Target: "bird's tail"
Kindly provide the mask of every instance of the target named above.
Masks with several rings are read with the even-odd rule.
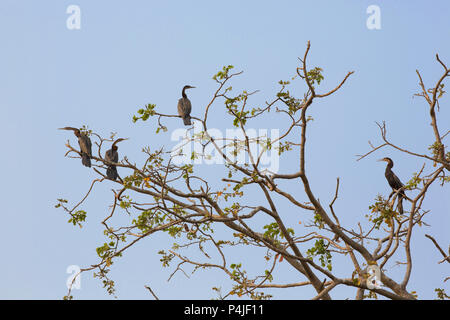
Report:
[[[109,179],[116,180],[118,176],[117,170],[116,166],[108,166],[106,173],[106,174]]]
[[[184,126],[185,125],[191,125],[191,117],[189,116],[185,117],[183,117]]]
[[[82,159],[82,164],[87,167],[91,167],[91,163],[90,156],[87,154],[83,152],[81,155]]]
[[[398,202],[398,206],[399,214],[403,215],[403,206],[402,202],[403,198],[401,197],[399,197]]]
[[[404,192],[402,189],[400,193],[399,191],[398,198],[398,209],[400,214],[402,215],[403,213],[403,199],[405,196]]]

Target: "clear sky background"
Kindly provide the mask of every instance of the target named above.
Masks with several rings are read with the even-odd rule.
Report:
[[[336,177],[341,177],[341,193],[335,208],[344,222],[352,228],[362,219],[372,201],[378,193],[386,195],[391,192],[384,177],[385,164],[374,161],[387,155],[395,160],[395,173],[405,182],[424,162],[386,148],[357,163],[355,155],[370,150],[367,141],[380,142],[379,131],[374,122],[386,120],[391,140],[409,149],[424,153],[433,141],[426,102],[413,96],[419,89],[415,70],[419,68],[427,86],[431,87],[443,72],[435,58],[436,53],[450,66],[450,2],[446,1],[234,1],[61,1],[1,0],[0,5],[0,98],[1,166],[0,299],[61,299],[66,293],[66,268],[70,265],[88,266],[98,261],[95,249],[105,241],[101,225],[112,199],[110,183],[102,183],[83,207],[88,213],[87,222],[82,230],[67,223],[68,216],[54,207],[57,198],[67,198],[73,203],[81,199],[95,176],[94,172],[82,166],[79,160],[64,158],[67,138],[76,146],[74,134],[56,130],[63,126],[86,126],[104,135],[114,132],[131,139],[120,146],[121,155],[127,154],[130,159],[142,159],[141,148],[146,145],[171,147],[170,132],[181,125],[181,121],[168,121],[169,133],[155,136],[155,125],[149,122],[132,124],[132,115],[147,103],[154,103],[166,113],[175,113],[182,86],[190,83],[198,88],[189,92],[195,114],[203,109],[216,87],[211,77],[224,65],[231,64],[245,73],[232,85],[237,89],[260,90],[254,101],[260,103],[270,99],[278,88],[277,82],[292,77],[309,39],[312,45],[308,65],[323,67],[325,79],[321,90],[333,88],[348,71],[356,71],[337,94],[315,105],[311,112],[314,119],[309,129],[308,169],[312,185],[321,200],[328,201],[333,197]],[[141,242],[113,265],[111,276],[116,283],[118,299],[152,299],[143,284],[149,284],[161,299],[214,298],[213,285],[227,289],[227,278],[217,272],[198,272],[188,279],[180,272],[166,282],[173,269],[162,269],[157,251],[170,247],[173,241],[163,235]],[[434,287],[450,289],[442,281],[448,274],[448,266],[436,264],[442,258],[424,234],[431,233],[445,248],[449,242],[450,212],[449,189],[436,186],[431,189],[425,206],[432,211],[426,220],[433,227],[417,229],[413,246],[414,268],[408,289],[417,291],[420,298],[435,298]],[[72,291],[76,299],[110,299],[100,282],[86,272],[81,278],[81,290]],[[66,8],[73,3],[81,7],[81,30],[68,30]],[[381,30],[369,30],[366,26],[368,5],[378,5],[381,9]],[[300,289],[270,291],[277,299],[300,299],[310,297],[311,291]],[[450,129],[450,108],[448,95],[440,102],[439,123],[442,130]],[[211,116],[211,127],[226,128],[221,113]],[[338,288],[331,295],[336,298],[354,297],[353,291]],[[390,267],[387,273],[397,280],[403,271],[402,267]],[[259,124],[264,128],[278,128],[277,119],[273,118]],[[282,163],[281,172],[296,172],[296,163]],[[296,214],[292,224],[300,228],[296,221],[306,219],[302,213],[286,212],[286,216]],[[279,282],[303,281],[284,272]],[[248,249],[242,256],[251,257],[253,253]],[[347,269],[340,274],[349,276]]]

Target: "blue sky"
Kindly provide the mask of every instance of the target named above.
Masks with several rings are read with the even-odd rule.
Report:
[[[380,139],[375,121],[386,120],[391,140],[418,152],[426,153],[433,139],[425,102],[411,96],[419,90],[415,70],[419,69],[428,88],[440,77],[442,69],[435,59],[436,52],[450,66],[450,29],[448,1],[434,1],[432,5],[424,1],[227,1],[159,2],[153,1],[45,1],[3,0],[0,4],[0,93],[2,148],[2,229],[0,239],[2,253],[0,299],[60,299],[66,292],[66,268],[73,263],[82,267],[97,262],[95,248],[105,242],[101,224],[111,200],[111,185],[103,183],[84,206],[89,215],[84,229],[75,228],[67,223],[68,217],[54,207],[57,198],[67,198],[75,203],[83,196],[95,174],[73,159],[64,158],[67,138],[76,143],[73,135],[55,130],[61,126],[86,126],[103,135],[115,132],[132,140],[122,143],[120,151],[131,159],[142,159],[141,146],[171,146],[170,134],[155,135],[155,125],[149,122],[133,124],[131,119],[136,110],[148,103],[154,103],[166,113],[175,113],[181,87],[188,83],[198,87],[188,92],[195,112],[206,105],[216,87],[211,77],[224,65],[231,64],[244,72],[232,87],[259,91],[253,103],[262,103],[272,97],[278,88],[277,81],[289,79],[294,74],[298,57],[303,55],[307,41],[312,41],[308,65],[323,67],[325,79],[321,90],[332,88],[350,71],[356,71],[337,94],[314,105],[311,114],[314,118],[309,131],[308,167],[312,186],[324,201],[333,198],[336,176],[341,178],[341,193],[336,208],[348,225],[355,226],[378,193],[387,194],[390,190],[384,178],[384,165],[374,161],[388,155],[396,162],[395,171],[404,182],[422,166],[423,162],[387,148],[357,163],[355,155],[369,151],[368,139],[376,144]],[[162,269],[157,251],[170,246],[172,241],[162,235],[140,243],[115,264],[111,273],[117,287],[117,297],[125,299],[152,298],[142,285],[149,284],[162,299],[214,298],[211,287],[221,285],[226,289],[226,278],[213,272],[197,273],[187,280],[180,272],[170,282],[166,281],[173,269]],[[431,233],[445,247],[448,243],[450,198],[447,189],[434,186],[425,204],[431,211],[427,221],[432,227],[418,230],[413,249],[417,254],[409,290],[416,290],[421,298],[435,298],[434,288],[443,286],[446,266],[437,264],[441,257],[424,234]],[[83,274],[81,289],[73,292],[77,299],[110,299],[93,274]],[[70,30],[66,27],[67,7],[76,3],[81,9],[81,30]],[[381,10],[381,30],[369,30],[366,26],[368,5],[378,5]],[[447,95],[442,101],[439,117],[440,130],[449,130],[450,114]],[[279,299],[305,299],[312,292],[297,290],[271,291]],[[211,117],[211,125],[217,128],[227,127],[220,112]],[[267,119],[261,126],[265,128],[278,128],[277,120]],[[290,162],[282,163],[284,172],[294,172]],[[335,294],[337,298],[346,296],[346,289],[338,289]],[[204,168],[205,172],[213,175],[214,169]],[[292,280],[282,275],[280,282]],[[293,220],[306,220],[301,214]],[[180,123],[168,122],[174,128]]]

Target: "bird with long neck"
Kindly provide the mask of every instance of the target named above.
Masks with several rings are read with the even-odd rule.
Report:
[[[105,160],[111,163],[117,163],[118,161],[118,151],[117,143],[118,143],[124,140],[127,140],[127,138],[119,138],[112,143],[111,149],[107,150],[105,154]],[[118,178],[118,174],[116,166],[112,164],[108,164],[106,174],[109,179],[115,180]]]
[[[69,130],[73,131],[75,135],[78,139],[78,143],[80,148],[80,152],[82,160],[82,164],[87,167],[91,167],[92,148],[92,144],[90,138],[84,133],[79,130],[79,129],[71,127],[65,127],[63,128],[59,128],[59,130]]]
[[[395,193],[396,192],[398,195],[398,205],[399,213],[403,215],[403,212],[402,199],[405,198],[405,195],[403,187],[404,187],[403,183],[400,180],[395,174],[392,170],[392,169],[394,165],[393,160],[387,157],[386,157],[379,160],[377,161],[382,161],[387,162],[387,165],[385,171],[385,176],[388,182],[388,183]]]
[[[187,96],[185,91],[188,89],[195,88],[194,86],[187,85],[183,87],[182,92],[182,98],[179,99],[178,104],[178,115],[182,117],[184,125],[191,125],[191,119],[190,115],[191,111],[192,108],[191,103]]]

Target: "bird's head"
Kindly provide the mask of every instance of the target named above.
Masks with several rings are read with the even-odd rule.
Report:
[[[384,157],[384,158],[377,160],[380,161],[387,162],[389,164],[393,164],[393,163],[392,159],[388,157]]]
[[[120,138],[116,140],[115,140],[112,146],[112,149],[117,150],[118,147],[115,145],[118,143],[125,140],[127,140],[130,138]]]
[[[186,85],[185,85],[182,90],[182,96],[183,98],[187,98],[185,91],[187,89],[195,88],[194,86]]]
[[[65,127],[63,128],[57,128],[60,130],[69,130],[73,131],[76,136],[78,137],[80,134],[80,130],[76,128],[72,127]]]

